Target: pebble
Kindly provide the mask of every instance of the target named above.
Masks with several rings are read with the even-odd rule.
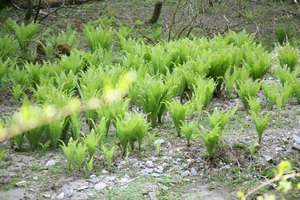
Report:
[[[84,190],[88,188],[88,186],[82,186],[80,187],[76,190],[80,191]]]
[[[300,143],[294,143],[292,147],[294,149],[300,151]]]
[[[94,187],[95,190],[102,190],[106,188],[107,186],[107,184],[105,183],[99,182],[101,183],[96,184]]]
[[[27,183],[27,181],[21,181],[14,184],[18,187],[24,187]]]
[[[156,177],[160,177],[160,174],[156,173],[152,173],[151,176]]]
[[[113,182],[116,178],[116,176],[109,176],[105,178],[105,181],[109,182]]]
[[[160,145],[161,145],[166,141],[163,139],[158,139],[154,141],[154,146],[156,147],[159,141]]]
[[[152,168],[154,165],[152,161],[148,160],[145,165],[147,167],[148,167]]]
[[[194,176],[196,176],[198,173],[195,168],[191,168],[191,174]]]
[[[102,170],[102,174],[107,174],[109,173],[105,170]]]
[[[60,200],[64,199],[64,192],[60,193],[56,198],[56,199]]]
[[[267,162],[272,162],[273,161],[273,157],[266,155],[263,156]]]
[[[158,173],[162,173],[163,172],[163,168],[160,166],[156,168],[154,168],[154,171]]]
[[[296,143],[300,144],[300,137],[296,135],[293,135],[293,137]]]
[[[182,172],[181,175],[183,177],[188,176],[189,175],[189,171],[185,170],[187,171]]]
[[[43,197],[47,198],[51,198],[51,195],[47,193],[45,193],[44,192]]]
[[[156,192],[150,192],[149,194],[150,200],[157,200],[158,199],[155,193]]]
[[[90,179],[92,179],[96,178],[96,175],[92,174],[94,175],[90,175]]]
[[[64,192],[67,197],[71,197],[74,196],[75,192],[73,189],[66,189],[68,190],[64,190],[66,191]]]
[[[57,163],[57,161],[52,159],[50,160],[46,163],[47,168],[48,167],[53,166]]]
[[[285,149],[281,147],[276,147],[275,150],[275,151],[279,152],[277,151],[284,151]]]
[[[124,160],[120,162],[120,165],[126,165],[126,160],[125,162]]]
[[[34,175],[33,180],[37,181],[39,179],[37,178],[39,177],[35,176]]]
[[[149,168],[145,168],[147,169],[144,169],[140,172],[143,174],[149,174],[153,172],[153,169]]]

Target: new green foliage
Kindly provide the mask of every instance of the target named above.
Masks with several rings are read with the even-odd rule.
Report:
[[[76,147],[75,152],[74,163],[77,169],[78,170],[80,171],[83,166],[85,159],[85,155],[86,149],[87,149],[85,144],[79,143],[78,143]]]
[[[87,39],[89,48],[91,52],[95,52],[96,50],[100,48],[104,49],[109,50],[112,48],[113,37],[114,31],[111,29],[104,29],[100,26],[96,27],[90,25],[86,25],[83,30],[84,33]]]
[[[297,64],[299,59],[299,55],[298,50],[292,47],[288,44],[284,47],[279,49],[278,54],[278,58],[281,66],[284,67],[285,65],[292,71],[294,70]]]
[[[256,115],[260,113],[261,109],[260,102],[260,98],[256,98],[250,97],[248,100],[248,102],[251,112],[255,113]]]
[[[201,138],[202,138],[205,145],[208,153],[208,157],[211,158],[212,158],[215,147],[217,146],[219,141],[221,138],[221,128],[219,126],[215,126],[214,129],[209,132],[204,128],[202,128],[202,130],[200,134]]]
[[[167,108],[169,111],[175,125],[177,131],[177,135],[180,136],[181,134],[181,127],[183,123],[185,120],[187,114],[190,108],[190,102],[188,102],[183,105],[179,102],[175,100],[174,100],[171,102],[165,103],[167,104]]]
[[[238,87],[239,85],[238,94],[239,96],[242,101],[243,104],[245,109],[248,109],[248,99],[251,97],[255,97],[257,94],[260,88],[261,84],[258,80],[253,81],[252,79],[248,79],[244,81],[238,81]]]
[[[20,26],[14,21],[10,19],[6,21],[8,22],[7,23],[16,36],[17,40],[18,40],[19,46],[21,50],[23,55],[28,56],[29,56],[28,51],[29,53],[28,48],[33,37],[38,30],[39,25],[38,23],[34,23],[33,21],[27,24],[26,25],[23,21]]]
[[[166,112],[166,106],[164,102],[170,101],[171,95],[172,94],[170,82],[164,83],[162,79],[158,77],[158,78],[153,77],[148,75],[149,76],[145,76],[145,80],[140,82],[139,83],[139,91],[138,102],[142,103],[143,111],[147,114],[147,118],[150,123],[150,120],[152,124],[155,128],[157,122],[161,123],[163,114]]]
[[[67,160],[67,166],[69,170],[71,170],[71,166],[72,162],[76,149],[76,147],[78,140],[75,140],[74,142],[73,138],[70,138],[68,144],[66,145],[63,141],[61,147],[63,151],[66,156]]]
[[[130,113],[126,114],[125,113],[124,119],[120,118],[119,117],[116,121],[116,130],[117,136],[120,141],[121,146],[123,151],[123,155],[125,155],[128,144],[130,144],[131,148],[134,149],[134,145],[135,141],[138,141],[139,148],[141,151],[141,146],[144,138],[149,128],[149,124],[147,124],[145,118],[140,114],[136,113],[128,114]]]
[[[109,170],[111,169],[111,161],[114,154],[116,148],[114,147],[116,146],[111,147],[110,149],[106,147],[103,145],[102,144],[102,149],[105,154],[106,160],[107,165]]]
[[[232,93],[234,86],[234,85],[236,81],[236,77],[234,73],[231,73],[232,69],[233,68],[229,68],[229,70],[228,68],[223,78],[223,81],[226,86],[228,97],[231,98]]]
[[[15,56],[16,53],[18,49],[18,43],[12,38],[13,37],[9,35],[5,35],[0,37],[0,62],[3,61],[3,62],[14,56]]]
[[[92,130],[89,134],[85,135],[84,134],[84,138],[83,141],[87,148],[87,151],[90,159],[92,159],[93,156],[96,151],[98,146],[98,142],[101,136],[100,134],[100,136],[96,134],[94,130]]]
[[[187,142],[187,146],[190,146],[190,141],[193,134],[198,132],[197,122],[193,121],[189,123],[188,123],[185,121],[180,128],[181,128],[182,131],[185,137]]]
[[[10,89],[15,101],[15,103],[18,103],[22,94],[23,94],[23,89],[21,85],[19,84],[15,85],[12,89]]]
[[[49,138],[51,142],[52,147],[55,149],[57,148],[57,145],[60,138],[61,138],[64,125],[64,119],[60,120],[58,120],[49,124],[48,126],[49,132]]]
[[[211,116],[208,112],[211,127],[213,130],[216,126],[220,127],[221,131],[223,130],[228,121],[230,117],[233,117],[237,109],[237,106],[231,110],[229,110],[226,112],[222,111],[220,112],[218,108],[215,108],[213,113]]]
[[[268,123],[271,117],[271,115],[269,113],[265,115],[261,114],[257,114],[253,111],[250,110],[251,115],[254,121],[256,129],[258,136],[259,144],[261,144],[262,136],[263,132],[266,130],[267,126]]]
[[[274,104],[275,106],[278,90],[277,92],[277,88],[275,84],[273,83],[269,86],[265,84],[262,85],[263,91],[264,91],[264,95],[265,95],[269,102],[269,107],[272,111]]]
[[[27,139],[28,139],[30,146],[32,150],[36,150],[38,147],[41,139],[44,133],[43,130],[44,132],[44,127],[39,127],[25,133]]]
[[[297,68],[293,71],[290,70],[287,66],[283,66],[283,67],[280,66],[276,68],[275,72],[277,76],[280,80],[280,81],[283,86],[286,82],[290,83],[293,82],[294,79],[297,79],[298,75],[299,77],[300,72],[300,68]]]
[[[263,53],[257,52],[259,53],[248,52],[244,65],[248,71],[251,78],[255,80],[257,79],[261,79],[267,72],[270,69],[272,62],[270,55],[267,53]],[[256,50],[251,50],[254,51]]]
[[[70,118],[71,122],[70,123],[72,132],[72,136],[74,139],[75,140],[79,139],[81,130],[80,131],[82,124],[82,122],[79,114],[78,113],[74,113],[76,114],[71,115],[71,120]]]

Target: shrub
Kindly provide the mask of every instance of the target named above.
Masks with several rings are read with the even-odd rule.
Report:
[[[132,150],[134,149],[134,145],[135,141],[138,141],[139,148],[141,151],[141,146],[144,138],[149,128],[149,124],[146,123],[146,121],[142,115],[137,113],[133,113],[135,114],[125,114],[124,119],[120,118],[119,117],[116,121],[116,130],[117,136],[120,141],[121,146],[123,151],[123,155],[125,155],[128,144],[130,144]]]
[[[252,81],[251,79],[247,79],[246,81],[238,81],[238,87],[239,85],[238,94],[239,96],[242,101],[243,104],[245,109],[248,109],[248,99],[250,99],[250,97],[255,97],[260,89],[261,83],[257,81],[259,80]]]
[[[139,87],[139,91],[138,102],[142,103],[143,111],[147,114],[147,118],[150,123],[151,120],[152,125],[155,127],[157,123],[161,123],[163,114],[166,112],[166,106],[164,102],[170,101],[172,92],[170,82],[164,83],[161,78],[155,78],[150,76],[146,76],[144,81],[140,83]]]
[[[298,50],[292,47],[288,44],[284,47],[279,49],[278,54],[278,58],[281,66],[284,67],[285,65],[292,71],[294,70],[298,62],[299,58]]]
[[[246,60],[244,63],[244,65],[248,71],[250,76],[253,80],[260,79],[265,75],[270,68],[272,63],[272,61],[270,55],[267,53],[260,54],[256,53],[249,52],[246,56],[247,59]]]
[[[193,135],[193,134],[198,132],[197,123],[193,121],[190,123],[189,124],[185,121],[186,122],[182,123],[181,127],[180,127],[185,137],[187,142],[187,146],[190,146],[190,142],[191,138]]]
[[[213,130],[209,132],[204,128],[202,128],[200,135],[203,140],[206,147],[208,153],[208,157],[211,158],[212,158],[213,154],[213,152],[215,148],[218,144],[219,141],[221,137],[221,128],[219,126],[215,126]]]
[[[184,122],[188,111],[189,111],[190,107],[190,102],[188,102],[183,105],[179,102],[175,100],[171,101],[173,102],[167,102],[167,109],[168,109],[170,113],[174,123],[177,131],[177,135],[180,136],[181,134],[181,127],[183,123]]]

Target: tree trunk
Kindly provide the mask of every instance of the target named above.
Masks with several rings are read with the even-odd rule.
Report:
[[[153,14],[151,18],[147,23],[149,24],[153,24],[157,22],[159,18],[160,15],[163,2],[161,1],[157,1],[159,2],[156,2]]]

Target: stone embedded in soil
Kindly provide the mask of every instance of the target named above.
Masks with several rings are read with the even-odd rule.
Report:
[[[191,168],[191,174],[194,176],[196,176],[198,173],[195,168]]]
[[[96,175],[90,175],[90,179],[92,179],[96,178]]]
[[[88,186],[82,186],[80,187],[76,190],[80,191],[84,190],[88,188]]]
[[[156,168],[154,168],[154,171],[157,173],[162,173],[163,171],[163,167],[159,166]]]
[[[96,184],[94,187],[95,190],[102,190],[106,188],[107,186],[107,184],[105,183],[99,182],[101,183]]]
[[[47,193],[46,193],[42,195],[44,196],[43,197],[47,198],[51,198],[51,195]]]
[[[156,173],[152,173],[151,176],[156,177],[160,177],[160,174]]]
[[[18,187],[25,187],[27,185],[27,181],[21,181],[14,184]]]
[[[294,149],[300,151],[300,143],[294,143],[292,147]]]
[[[124,160],[120,162],[120,165],[126,165],[126,160],[125,162]]]
[[[295,141],[295,143],[296,143],[300,144],[300,137],[296,135],[293,135],[293,137]]]
[[[152,161],[148,160],[145,165],[147,167],[152,168],[154,165]]]
[[[75,192],[73,189],[68,189],[64,192],[67,197],[71,197],[74,196]]]
[[[35,176],[34,175],[33,180],[37,181],[39,179],[37,178],[39,177]]]
[[[159,141],[160,146],[161,145],[166,141],[163,139],[159,139],[154,141],[154,146],[156,147]]]
[[[65,196],[64,192],[60,193],[56,198],[57,200],[61,200],[64,199],[64,194]]]
[[[272,162],[273,161],[273,157],[266,155],[263,156],[266,161],[268,162]]]
[[[285,149],[281,147],[276,147],[275,150],[276,152],[280,151],[284,151]]]
[[[153,169],[149,168],[146,168],[140,171],[142,172],[140,173],[145,174],[149,174],[153,172]]]
[[[47,168],[48,167],[53,166],[57,163],[57,161],[52,159],[50,160],[46,163]]]
[[[189,171],[185,170],[187,171],[182,172],[181,175],[183,177],[185,177],[189,175]]]
[[[150,200],[157,200],[158,199],[155,193],[156,192],[150,192],[149,194]]]

